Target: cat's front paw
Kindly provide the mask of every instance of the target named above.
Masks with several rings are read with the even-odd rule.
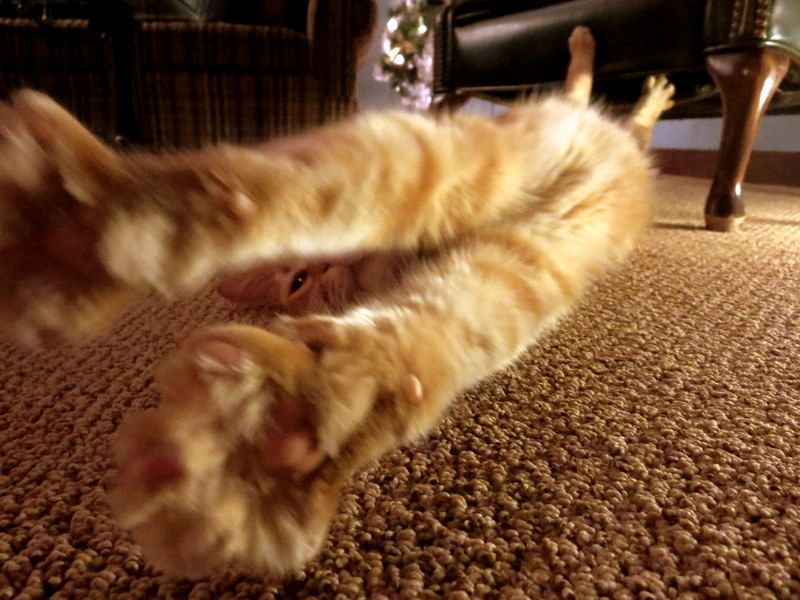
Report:
[[[118,286],[101,263],[97,249],[107,208],[99,199],[113,194],[118,175],[118,155],[102,144],[51,99],[36,92],[20,92],[10,104],[0,104],[0,334],[31,345],[59,337],[76,338],[95,332],[131,300],[131,291]]]
[[[392,388],[395,375],[371,342],[376,336],[343,327],[333,320],[311,319],[301,322],[283,322],[281,336],[254,327],[230,326],[208,329],[187,341],[165,364],[159,379],[164,399],[159,409],[128,419],[117,436],[118,485],[109,497],[123,527],[129,528],[155,566],[174,574],[198,576],[230,564],[252,570],[281,572],[302,566],[319,551],[332,520],[342,483],[355,470],[403,438],[402,405],[408,395]]]

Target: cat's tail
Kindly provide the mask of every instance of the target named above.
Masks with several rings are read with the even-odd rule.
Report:
[[[590,101],[593,83],[593,66],[595,57],[596,45],[594,38],[589,29],[583,26],[578,26],[573,31],[568,41],[570,56],[570,61],[565,81],[565,93],[568,99],[579,106],[588,106]]]

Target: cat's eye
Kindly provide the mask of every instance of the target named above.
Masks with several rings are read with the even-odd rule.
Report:
[[[293,294],[300,290],[307,280],[308,274],[306,270],[298,271],[291,283],[289,292]]]

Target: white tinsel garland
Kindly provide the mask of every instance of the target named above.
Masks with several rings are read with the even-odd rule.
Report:
[[[432,98],[433,63],[433,51],[430,30],[435,14],[435,8],[429,0],[395,0],[390,9],[387,22],[382,37],[382,53],[374,72],[375,79],[387,81],[392,89],[400,94],[403,105],[419,110],[427,110],[430,106]]]

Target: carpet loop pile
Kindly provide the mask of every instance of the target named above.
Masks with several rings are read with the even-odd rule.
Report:
[[[800,190],[754,187],[747,190],[749,218],[745,232],[729,236],[700,229],[705,182],[667,177],[661,181],[658,214],[653,231],[629,263],[596,286],[573,315],[510,369],[482,383],[457,401],[441,426],[425,442],[390,453],[349,485],[324,550],[314,563],[282,580],[248,577],[234,571],[196,582],[169,579],[152,570],[128,536],[115,526],[103,499],[110,472],[109,440],[125,413],[156,405],[151,376],[155,362],[201,324],[237,319],[258,322],[257,312],[237,311],[211,295],[172,303],[149,302],[128,315],[110,334],[85,347],[57,349],[31,354],[0,345],[0,599],[57,598],[504,598],[800,598]]]

